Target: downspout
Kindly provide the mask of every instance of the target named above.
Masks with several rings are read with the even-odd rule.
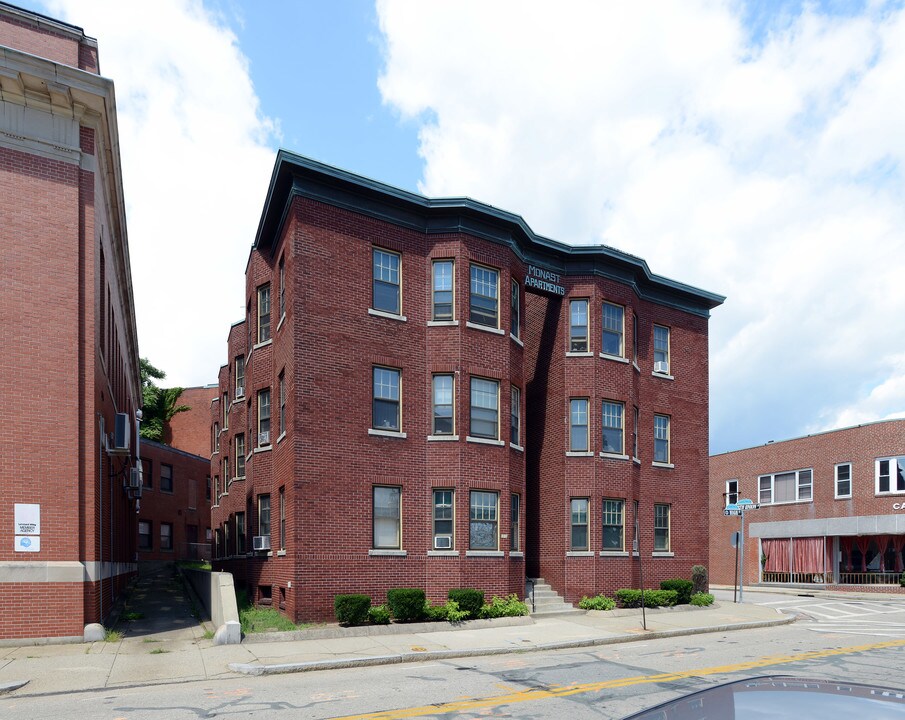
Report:
[[[99,498],[99,561],[98,565],[102,568],[103,560],[103,456],[103,451],[105,440],[105,431],[104,416],[99,413],[99,435],[100,433],[98,470],[99,484],[98,496]],[[102,573],[101,577],[99,597],[99,620],[103,623],[103,596]]]

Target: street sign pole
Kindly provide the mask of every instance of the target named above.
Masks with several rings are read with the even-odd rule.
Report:
[[[745,510],[743,505],[740,513],[741,521],[741,532],[739,546],[740,563],[739,576],[739,603],[743,603],[744,575],[744,568],[745,554],[744,550],[745,534]]]

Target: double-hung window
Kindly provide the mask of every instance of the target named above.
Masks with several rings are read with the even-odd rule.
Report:
[[[469,433],[472,437],[499,440],[499,381],[472,377],[470,391],[471,400],[470,423]]]
[[[401,372],[397,369],[375,366],[373,370],[373,388],[372,427],[377,430],[397,432],[401,430],[401,409],[400,396]]]
[[[588,533],[589,521],[588,510],[589,502],[588,498],[572,498],[570,504],[570,550],[575,551],[586,551],[589,549],[588,540]]]
[[[236,477],[240,479],[245,478],[245,437],[244,433],[240,433],[235,436],[235,459]]]
[[[623,425],[624,407],[622,403],[603,401],[602,406],[602,452],[619,455],[623,455]]]
[[[269,494],[263,494],[258,496],[258,535],[269,537],[271,532],[271,507]]]
[[[237,399],[244,396],[245,392],[245,355],[236,356],[235,363],[235,398]]]
[[[638,406],[634,406],[633,411],[633,422],[632,445],[633,458],[637,460],[640,456],[639,449],[639,435],[640,413]]]
[[[470,496],[470,533],[469,544],[471,550],[498,550],[498,514],[499,496],[498,492],[472,490]]]
[[[905,457],[878,458],[875,463],[876,483],[876,494],[888,494],[905,492]]]
[[[454,520],[453,491],[449,489],[434,489],[433,494],[433,550],[451,550],[454,546],[453,534],[454,530]]]
[[[654,349],[654,372],[661,374],[670,374],[670,329],[664,326],[654,325],[653,329]]]
[[[173,465],[160,463],[160,489],[162,492],[171,493],[173,492]]]
[[[395,487],[374,486],[373,491],[373,549],[401,549],[401,488]]]
[[[164,522],[160,522],[160,550],[171,551],[173,550],[173,527],[172,523]]]
[[[281,257],[279,264],[279,316],[281,320],[285,315],[285,266],[284,257]]]
[[[654,504],[654,552],[670,552],[670,505],[666,504]]]
[[[511,312],[510,323],[511,327],[510,332],[513,337],[520,338],[520,288],[517,281],[512,280],[511,285]]]
[[[475,324],[495,328],[499,328],[499,274],[497,270],[473,264],[470,268],[470,292],[469,321]]]
[[[520,551],[520,495],[516,494],[511,494],[511,515],[510,538],[510,550],[515,551]]]
[[[588,299],[575,299],[570,301],[570,333],[569,352],[587,352],[589,348],[588,345]]]
[[[738,479],[727,480],[726,484],[725,503],[727,506],[731,504],[737,504],[739,498],[738,483]]]
[[[139,520],[138,525],[138,544],[139,550],[152,550],[152,527],[150,521]]]
[[[654,415],[654,462],[666,464],[670,463],[670,420],[669,416],[663,415]]]
[[[572,398],[570,401],[570,452],[585,452],[589,451],[589,419],[588,410],[589,400],[586,398]]]
[[[400,254],[377,248],[373,248],[373,309],[396,315],[401,315],[401,282],[400,271],[401,259]]]
[[[840,463],[835,466],[835,498],[848,498],[852,496],[852,467],[851,463]]]
[[[271,393],[269,388],[258,391],[258,446],[269,446],[271,442]]]
[[[450,260],[435,260],[432,264],[432,321],[452,321],[454,317],[454,262]]]
[[[271,307],[270,284],[266,284],[258,288],[257,292],[258,324],[258,330],[257,341],[259,344],[265,342],[271,338]]]
[[[285,550],[286,544],[286,525],[285,502],[285,488],[281,487],[279,490],[279,546],[281,550]]]
[[[434,375],[432,379],[432,435],[454,435],[454,375]]]
[[[624,551],[624,500],[606,499],[603,501],[602,524],[602,550],[612,552]]]
[[[235,516],[236,528],[236,554],[241,555],[246,553],[246,527],[245,512],[237,512]]]
[[[510,434],[510,443],[516,446],[521,446],[521,423],[520,400],[520,389],[511,385],[511,400],[510,405],[511,411]]]
[[[215,422],[212,429],[212,449],[213,453],[219,452],[220,446],[220,427],[219,422]]]
[[[812,500],[813,486],[812,469],[800,470],[759,476],[759,504],[777,504]]]
[[[286,416],[285,418],[286,400],[285,371],[281,371],[278,378],[279,396],[279,422],[278,431],[280,435],[285,434],[286,430]]]
[[[608,303],[603,303],[602,322],[602,353],[610,356],[622,357],[624,353],[624,307]]]

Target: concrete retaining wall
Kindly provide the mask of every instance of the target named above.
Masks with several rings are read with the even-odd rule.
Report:
[[[190,569],[180,569],[197,596],[207,614],[216,628],[214,644],[237,644],[241,642],[241,631],[232,574],[224,572],[214,572]]]

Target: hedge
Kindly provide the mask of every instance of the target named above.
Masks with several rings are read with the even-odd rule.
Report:
[[[660,584],[660,590],[672,590],[676,591],[678,596],[676,604],[689,604],[693,589],[693,583],[689,580],[677,578],[662,581]]]
[[[450,589],[448,593],[448,599],[457,603],[460,610],[467,613],[467,618],[471,619],[479,617],[484,604],[484,591],[471,588],[461,588],[459,589]]]
[[[601,594],[590,597],[584,595],[579,603],[579,608],[587,610],[613,610],[616,606],[616,601]]]
[[[677,600],[678,595],[676,591],[672,590],[644,590],[644,602],[645,606],[650,608],[663,607],[670,607],[675,605]],[[616,599],[620,607],[625,608],[641,608],[641,589],[621,589],[616,591]]]
[[[351,625],[362,624],[368,621],[371,603],[371,599],[368,595],[358,594],[344,594],[335,596],[334,607],[336,620],[343,625]]]
[[[400,622],[412,622],[420,620],[425,617],[425,609],[426,599],[424,590],[413,588],[395,588],[388,591],[387,596],[387,603],[394,618]]]
[[[690,604],[694,606],[708,606],[713,604],[714,600],[714,595],[707,593],[694,593],[690,599]]]

